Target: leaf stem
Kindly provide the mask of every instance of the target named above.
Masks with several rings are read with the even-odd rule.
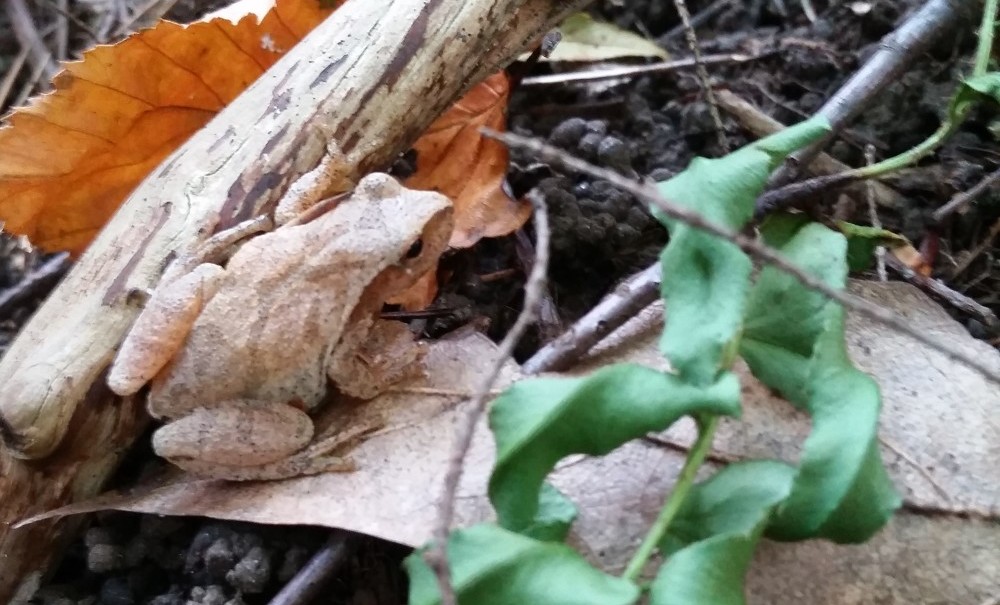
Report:
[[[694,483],[697,472],[708,455],[718,422],[718,416],[700,416],[696,419],[698,426],[698,438],[688,454],[675,486],[654,523],[625,569],[623,577],[636,582],[639,575],[668,530],[670,524],[676,515]]]
[[[898,155],[868,166],[857,168],[847,172],[858,178],[874,178],[890,173],[915,163],[932,152],[953,134],[965,119],[973,103],[960,103],[953,109],[935,132],[918,145]],[[978,35],[978,41],[972,73],[970,77],[974,78],[987,73],[993,45],[998,0],[985,0],[982,20]]]

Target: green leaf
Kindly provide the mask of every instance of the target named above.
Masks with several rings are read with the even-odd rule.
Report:
[[[650,605],[685,605],[693,603],[710,603],[714,605],[742,605],[744,601],[744,578],[758,540],[774,509],[789,493],[795,473],[795,469],[783,463],[771,461],[750,461],[730,465],[708,480],[693,487],[673,522],[661,549],[669,558],[659,571],[650,588]]]
[[[856,369],[849,360],[844,339],[844,311],[838,304],[830,303],[824,311],[827,322],[817,344],[808,378],[810,396],[807,407],[813,421],[813,428],[804,445],[798,473],[790,496],[782,505],[767,531],[769,537],[784,540],[797,540],[809,537],[822,537],[841,543],[858,543],[867,540],[887,522],[901,502],[884,467],[877,441],[878,420],[881,404],[879,387],[871,377]]]
[[[719,415],[737,415],[739,411],[739,383],[734,375],[725,373],[709,387],[697,387],[683,382],[677,377],[639,365],[619,364],[600,369],[587,378],[539,378],[521,381],[506,390],[495,402],[490,413],[490,424],[497,442],[497,459],[489,486],[489,494],[501,526],[514,531],[524,531],[536,522],[542,482],[559,460],[571,454],[604,455],[625,443],[653,431],[664,430],[682,416],[702,412]]]
[[[543,482],[539,498],[539,508],[534,522],[519,533],[538,540],[553,542],[562,542],[568,533],[570,528],[578,513],[576,506],[571,500],[548,482]]]
[[[980,76],[965,79],[953,97],[949,107],[949,120],[955,121],[973,104],[979,102],[985,98],[1000,102],[1000,72],[989,72]]]
[[[866,270],[873,265],[875,250],[879,245],[891,248],[908,244],[908,240],[903,236],[884,229],[868,226],[863,226],[838,220],[837,228],[847,239],[847,259],[849,270],[853,272]]]
[[[741,326],[752,266],[748,257],[734,244],[658,214],[671,233],[670,241],[661,256],[663,297],[669,310],[660,347],[682,377],[695,384],[711,384],[719,372],[729,366],[732,346]],[[735,230],[742,228],[752,217],[756,198],[763,188],[770,173],[786,155],[827,132],[829,127],[825,120],[814,118],[749,145],[720,159],[695,158],[686,170],[669,180],[658,184],[660,192],[674,203],[698,211],[708,220],[720,226]]]
[[[627,605],[638,600],[639,588],[628,580],[608,575],[592,567],[582,557],[565,545],[538,541],[489,525],[479,525],[453,532],[449,538],[447,552],[452,579],[458,601],[461,605],[508,605],[522,603],[544,603],[548,605]],[[410,578],[409,605],[435,605],[441,601],[436,578],[419,551],[410,555],[404,562]]]
[[[760,277],[750,293],[739,353],[748,363],[754,375],[799,407],[808,403],[808,374],[815,345],[827,322],[822,313],[828,306],[828,300],[823,294],[804,287],[793,277],[769,265],[761,270]],[[806,272],[834,288],[842,288],[846,282],[846,266],[843,260],[846,250],[844,237],[816,223],[800,224],[790,237],[788,221],[770,221],[761,228],[764,241],[777,249]]]
[[[547,60],[554,61],[592,62],[625,57],[654,57],[665,60],[669,57],[667,52],[653,41],[609,23],[595,20],[587,13],[577,13],[568,17],[558,28],[562,38]]]
[[[772,267],[765,267],[751,292],[740,350],[755,376],[812,415],[813,429],[805,443],[797,475],[788,499],[782,504],[767,531],[770,537],[792,540],[818,536],[841,542],[863,541],[882,526],[900,503],[883,468],[877,444],[877,424],[881,401],[876,382],[850,364],[844,340],[844,312],[840,305],[801,285],[796,279]],[[787,224],[778,223],[773,240],[767,227],[763,230],[766,241],[784,242],[779,251],[797,265],[832,288],[844,289],[847,272],[847,238],[818,224],[802,225],[790,238]]]

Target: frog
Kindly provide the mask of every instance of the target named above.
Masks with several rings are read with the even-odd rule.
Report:
[[[278,479],[353,469],[350,459],[335,454],[352,432],[317,441],[313,415],[331,392],[362,400],[374,397],[413,371],[423,350],[404,323],[378,318],[384,303],[413,284],[434,267],[447,246],[454,225],[451,201],[439,192],[410,190],[387,174],[374,173],[361,179],[352,192],[339,196],[323,211],[312,209],[275,227],[261,220],[220,233],[196,253],[180,257],[168,267],[119,348],[108,372],[107,384],[118,396],[132,397],[148,384],[147,409],[153,418],[163,422],[151,438],[155,453],[196,476],[234,481]],[[218,251],[236,248],[227,258]]]

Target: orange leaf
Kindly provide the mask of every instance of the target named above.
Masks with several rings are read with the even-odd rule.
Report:
[[[235,24],[223,19],[184,26],[165,21],[112,46],[99,46],[87,52],[81,61],[66,63],[53,82],[54,92],[35,98],[31,104],[14,112],[0,132],[0,218],[9,232],[27,235],[35,244],[48,249],[66,249],[78,255],[147,174],[239,94],[331,11],[319,9],[316,3],[283,0],[260,22],[250,16]]]
[[[100,46],[86,52],[82,61],[67,63],[53,81],[54,91],[15,111],[0,132],[0,215],[7,231],[28,236],[35,244],[47,249],[66,249],[78,255],[147,174],[248,86],[331,12],[314,1],[278,0],[262,20],[247,15],[237,23],[221,18],[184,26],[166,21],[112,46]],[[457,231],[452,243],[470,246],[478,237],[505,234],[523,224],[530,209],[512,202],[500,189],[506,168],[506,150],[494,142],[481,140],[474,127],[483,124],[501,129],[509,89],[505,76],[500,73],[473,90],[435,123],[429,135],[416,146],[423,151],[417,176],[422,188],[439,190],[456,199]]]
[[[911,245],[905,244],[891,249],[891,253],[901,262],[907,267],[923,277],[929,277],[933,271],[933,267],[928,262],[922,253]]]
[[[478,131],[483,126],[498,130],[505,130],[505,115],[510,93],[510,81],[505,72],[498,72],[474,88],[434,122],[414,145],[417,155],[417,171],[405,183],[410,188],[436,190],[450,197],[455,205],[455,229],[450,244],[454,247],[469,247],[481,238],[505,235],[521,227],[530,215],[530,204],[514,201],[502,189],[508,163],[507,148],[496,140],[484,138]]]

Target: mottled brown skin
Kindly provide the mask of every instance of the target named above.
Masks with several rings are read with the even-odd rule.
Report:
[[[309,413],[325,398],[330,380],[347,395],[369,399],[404,373],[419,351],[404,325],[375,319],[385,300],[405,289],[435,265],[451,234],[451,202],[439,194],[405,189],[386,174],[374,174],[362,179],[353,193],[329,211],[304,224],[284,226],[246,242],[233,254],[225,268],[206,262],[158,287],[123,344],[109,374],[109,384],[119,395],[133,394],[149,381],[149,412],[168,422],[153,435],[155,452],[185,469],[203,476],[236,480],[278,478],[350,468],[349,462],[328,453],[339,441],[310,445],[315,431]]]

